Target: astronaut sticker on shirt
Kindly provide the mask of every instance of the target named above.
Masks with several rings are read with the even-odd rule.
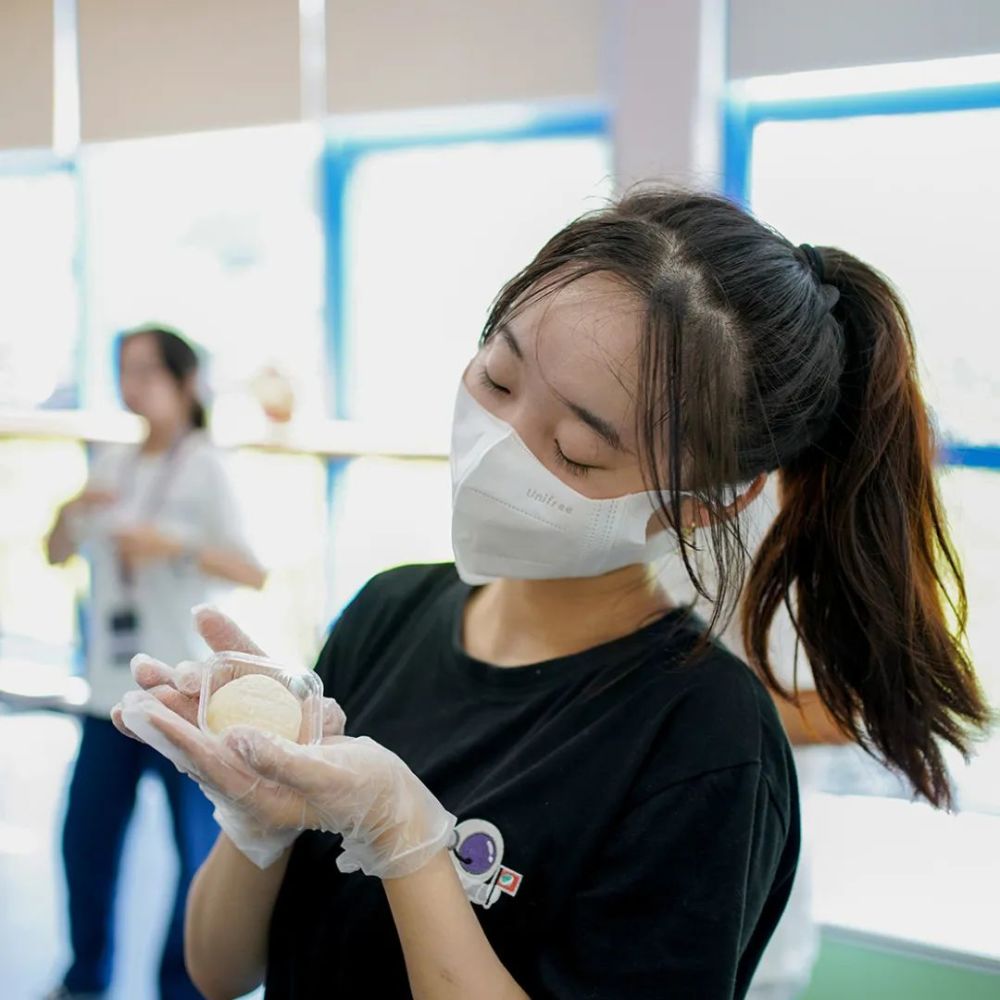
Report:
[[[485,820],[471,819],[457,823],[450,847],[452,859],[468,898],[474,903],[488,910],[503,894],[515,896],[522,881],[522,875],[502,865],[504,849],[503,837],[495,825]]]

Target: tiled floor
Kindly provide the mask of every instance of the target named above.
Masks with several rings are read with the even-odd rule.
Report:
[[[77,721],[53,713],[34,712],[19,714],[0,714],[0,999],[5,1000],[36,1000],[57,982],[67,959],[64,893],[59,847],[60,825],[67,782],[78,739]],[[113,988],[107,1000],[156,1000],[155,975],[159,949],[171,899],[176,863],[169,835],[166,799],[154,778],[143,781],[126,848],[118,904],[119,945],[116,956]]]

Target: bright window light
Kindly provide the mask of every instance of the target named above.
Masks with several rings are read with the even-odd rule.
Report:
[[[447,452],[452,409],[459,376],[474,353],[489,305],[503,283],[528,263],[545,241],[574,216],[603,205],[610,190],[609,148],[603,136],[537,140],[489,141],[407,147],[370,153],[360,160],[347,186],[344,218],[347,259],[344,306],[346,354],[350,376],[348,413],[352,418],[373,424],[400,424],[424,430]]]
[[[0,273],[4,276],[0,307],[0,405],[16,407],[73,407],[76,403],[75,353],[79,330],[79,314],[74,268],[76,245],[76,196],[73,176],[65,170],[0,175]]]
[[[113,143],[88,148],[81,156],[85,212],[87,331],[87,405],[98,408],[117,405],[110,345],[117,331],[151,320],[176,326],[211,355],[211,382],[216,393],[216,417],[248,401],[251,382],[263,368],[275,367],[293,379],[299,415],[324,416],[326,388],[322,234],[317,206],[317,166],[321,141],[320,129],[297,125],[249,129]]]

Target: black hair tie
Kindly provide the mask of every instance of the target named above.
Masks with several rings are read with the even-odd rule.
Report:
[[[809,244],[805,243],[798,246],[805,256],[811,270],[821,285],[826,283],[825,271],[822,256],[816,248]]]

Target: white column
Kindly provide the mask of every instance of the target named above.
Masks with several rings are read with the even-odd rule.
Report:
[[[612,105],[616,186],[621,190],[639,181],[654,179],[714,190],[721,189],[721,157],[722,105],[726,67],[726,0],[607,0],[605,33],[607,88]]]

